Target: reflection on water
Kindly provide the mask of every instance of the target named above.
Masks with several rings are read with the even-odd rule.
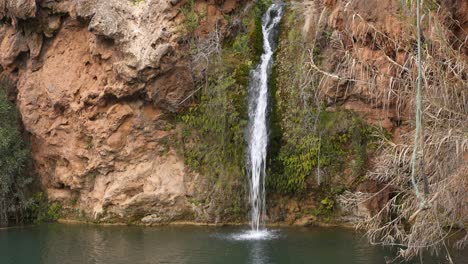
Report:
[[[171,227],[148,228],[115,226],[111,227],[82,225],[67,225],[54,224],[25,228],[0,230],[0,264],[34,264],[38,263],[57,264],[140,264],[173,263],[208,264],[212,263],[233,264],[266,264],[301,263],[334,264],[339,263],[354,264],[364,264],[385,263],[385,257],[392,253],[377,247],[369,246],[362,237],[362,235],[349,230],[340,229],[302,228],[287,228],[273,231],[256,238],[244,230],[249,228]],[[456,257],[455,263],[465,263],[461,260],[468,259],[468,251],[463,256]],[[445,263],[426,258],[423,263]]]
[[[263,264],[269,263],[267,257],[269,256],[268,255],[264,247],[264,244],[260,241],[255,241],[252,246],[250,255],[251,257],[251,261],[248,263]]]

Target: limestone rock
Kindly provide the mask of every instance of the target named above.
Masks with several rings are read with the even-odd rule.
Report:
[[[0,63],[3,67],[7,67],[7,66],[12,64],[21,52],[26,52],[29,48],[26,39],[22,33],[18,32],[12,27],[2,27],[0,30],[0,41],[1,39],[0,46]]]
[[[11,17],[11,21],[0,25],[0,74],[9,76],[16,85],[17,93],[16,101],[26,130],[30,133],[34,162],[42,184],[51,201],[58,201],[65,207],[98,221],[135,221],[147,224],[163,223],[180,219],[188,220],[215,219],[207,214],[217,213],[206,205],[196,205],[187,198],[196,195],[196,189],[204,186],[203,179],[186,169],[183,158],[174,151],[179,132],[172,124],[166,113],[179,111],[184,105],[184,100],[194,89],[187,46],[180,42],[180,8],[185,2],[170,0],[155,1],[87,0],[0,0],[0,18]],[[222,3],[211,7],[216,17],[209,23],[222,18]],[[232,9],[232,4],[226,4],[225,8]]]
[[[6,7],[7,1],[5,0],[0,0],[0,19],[2,19],[6,16],[7,12]]]
[[[88,27],[89,31],[98,35],[101,35],[115,40],[119,40],[123,38],[125,32],[123,28],[126,25],[128,17],[125,16],[129,14],[129,10],[127,7],[122,1],[101,1],[97,6],[92,19]]]
[[[176,112],[180,107],[180,103],[183,103],[183,101],[188,95],[187,91],[185,87],[193,86],[193,82],[190,73],[187,68],[181,67],[175,69],[170,73],[162,77],[157,79],[152,83],[148,84],[148,96],[154,100],[155,102],[169,110]]]
[[[75,1],[76,5],[75,7],[76,11],[76,15],[80,17],[87,18],[88,18],[92,17],[95,13],[96,12],[95,10],[96,6],[99,1],[100,0],[77,0]]]
[[[33,33],[27,38],[27,44],[31,58],[37,58],[39,55],[40,54],[43,43],[43,34]]]
[[[3,1],[0,1],[5,3],[0,3],[0,9],[3,5],[7,9],[10,16],[13,17],[23,19],[31,18],[36,16],[37,7],[36,4],[36,0],[2,0]]]
[[[51,38],[54,34],[60,28],[61,24],[61,17],[59,16],[52,16],[47,18],[47,24],[45,29],[44,30],[44,35],[49,38]]]

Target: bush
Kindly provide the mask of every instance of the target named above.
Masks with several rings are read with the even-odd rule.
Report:
[[[24,191],[26,187],[33,180],[24,172],[30,158],[30,152],[27,146],[23,140],[19,131],[19,114],[14,104],[7,99],[7,91],[11,85],[8,80],[2,79],[0,82],[0,224],[7,225],[10,219],[14,219],[18,222],[27,218],[27,210],[31,204],[31,200],[26,198]]]
[[[54,222],[60,218],[62,214],[62,205],[56,202],[52,203],[49,203],[46,196],[41,192],[37,192],[33,197],[31,207],[30,207],[35,223]]]
[[[206,94],[202,95],[201,102],[197,105],[192,107],[189,112],[182,117],[183,122],[187,125],[184,142],[186,142],[185,147],[185,156],[186,162],[192,169],[197,170],[207,175],[223,175],[229,171],[238,174],[243,170],[244,144],[243,132],[247,121],[242,117],[243,107],[242,101],[245,94],[245,90],[240,89],[232,77],[220,74],[216,79],[210,79]],[[195,144],[190,144],[191,140]],[[235,99],[239,96],[239,100]],[[192,133],[189,131],[197,131]]]
[[[198,27],[201,19],[206,14],[198,14],[195,10],[194,0],[189,0],[180,10],[184,16],[185,18],[183,26],[183,30],[185,34],[190,34],[194,32]]]

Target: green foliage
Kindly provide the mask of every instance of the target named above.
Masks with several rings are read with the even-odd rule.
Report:
[[[320,202],[318,205],[318,207],[313,209],[310,213],[315,216],[317,217],[321,217],[326,223],[329,219],[333,212],[335,203],[333,199],[329,197],[325,197],[324,199],[320,200]]]
[[[319,202],[317,205],[317,207],[308,212],[313,215],[322,219],[322,221],[329,221],[334,211],[336,202],[335,201],[337,196],[342,194],[346,189],[344,186],[339,186],[335,187],[328,185],[324,185],[316,194],[317,199]]]
[[[365,124],[356,114],[345,110],[326,111],[314,96],[321,80],[308,77],[313,70],[306,67],[308,58],[309,43],[304,43],[301,33],[301,22],[294,10],[288,10],[281,26],[279,46],[276,55],[276,64],[273,70],[271,85],[271,95],[272,109],[270,115],[271,136],[269,146],[267,187],[269,191],[286,194],[300,195],[305,193],[309,177],[316,174],[319,168],[322,176],[331,177],[341,175],[346,168],[351,170],[354,177],[358,177],[362,175],[366,166],[369,143],[375,139],[376,129]],[[314,50],[313,56],[320,61],[320,50]],[[331,38],[331,31],[325,31],[323,39]]]
[[[61,217],[62,213],[62,205],[56,202],[54,203],[49,203],[46,196],[41,192],[37,192],[33,197],[33,202],[31,206],[32,215],[33,215],[35,224],[36,223],[53,222],[57,220]]]
[[[302,38],[301,32],[297,29],[291,28],[287,33],[287,38],[288,44],[287,49],[292,52],[297,52],[298,49],[301,48]]]
[[[288,140],[289,144],[282,146],[278,156],[276,162],[281,164],[274,167],[283,167],[281,174],[273,171],[268,179],[268,186],[275,191],[282,193],[303,193],[305,190],[306,177],[310,174],[312,170],[317,164],[317,160],[316,156],[318,152],[318,140],[314,137],[308,136],[297,142],[294,138],[292,142]]]
[[[249,15],[245,16],[243,22],[244,26],[247,30],[247,37],[252,57],[255,64],[258,62],[259,58],[263,51],[263,41],[262,22],[261,20],[263,15],[271,4],[271,0],[259,0],[251,10]]]
[[[206,14],[198,14],[194,8],[194,0],[188,0],[186,4],[180,9],[185,18],[183,26],[183,29],[185,33],[192,33],[198,28],[201,18]]]
[[[381,136],[378,129],[367,125],[355,114],[349,111],[340,111],[334,112],[322,111],[313,113],[317,116],[317,125],[313,128],[305,129],[293,121],[283,119],[282,122],[286,122],[289,127],[296,128],[293,131],[285,132],[286,136],[282,143],[278,154],[272,161],[274,170],[270,171],[270,176],[267,181],[269,189],[280,193],[301,194],[306,190],[306,178],[315,174],[317,166],[328,175],[335,175],[340,173],[347,166],[351,167],[353,176],[358,177],[363,174],[367,160],[368,142],[373,142]]]
[[[248,121],[247,102],[250,71],[258,61],[263,48],[263,41],[261,29],[261,17],[267,6],[265,1],[258,1],[256,5],[250,9],[247,14],[232,14],[232,16],[240,15],[243,23],[237,35],[231,36],[222,43],[222,51],[209,59],[205,79],[198,82],[199,93],[195,97],[197,102],[180,118],[183,124],[181,149],[188,167],[209,179],[214,189],[222,192],[209,197],[210,201],[217,199],[223,199],[223,214],[240,221],[245,215],[242,210],[244,204],[243,197],[243,183],[245,179],[245,132]],[[200,200],[205,200],[205,196],[200,199],[196,198],[194,204],[199,204]]]
[[[316,127],[307,129],[294,121],[289,119],[283,120],[284,126],[290,127],[292,130],[285,132],[286,136],[281,145],[277,156],[271,161],[275,170],[271,170],[268,180],[268,185],[271,190],[282,193],[300,194],[305,191],[307,177],[315,173],[315,169],[318,165],[323,170],[327,170],[328,174],[335,174],[341,171],[344,163],[350,158],[352,159],[353,169],[353,173],[357,176],[363,171],[367,158],[366,142],[371,139],[370,134],[374,129],[366,125],[356,116],[352,113],[347,111],[330,112],[324,111],[315,114],[318,119]],[[312,116],[310,121],[313,122]]]
[[[25,169],[30,159],[30,152],[27,146],[23,140],[19,131],[19,117],[18,112],[14,104],[9,101],[7,97],[7,90],[11,89],[11,85],[5,78],[0,81],[0,224],[8,224],[8,219],[14,215],[14,219],[23,218],[26,210],[29,206],[30,202],[25,196],[24,191],[27,185],[31,183],[31,178],[26,176]]]
[[[243,99],[246,94],[246,90],[241,85],[237,84],[233,76],[229,76],[225,73],[220,73],[217,78],[210,78],[208,84],[199,104],[191,108],[188,113],[182,116],[182,120],[187,126],[184,135],[185,156],[187,164],[193,169],[208,175],[222,175],[228,172],[233,173],[242,171],[243,165],[244,140],[243,135],[245,127],[247,123],[244,112]]]
[[[325,198],[320,201],[320,205],[324,207],[322,208],[327,211],[332,211],[334,206],[334,201],[328,197]]]
[[[263,15],[270,6],[272,5],[273,1],[271,0],[257,0],[256,4],[256,8],[258,8],[261,15]]]
[[[234,40],[232,46],[233,51],[238,54],[248,54],[250,53],[250,49],[247,35],[238,35]]]
[[[249,37],[250,47],[251,45],[253,51],[256,56],[257,57],[258,57],[262,54],[263,50],[263,34],[262,30],[261,21],[262,16],[260,12],[261,11],[256,11],[260,14],[254,16],[254,23],[251,22],[252,18],[247,21],[247,25],[249,25],[249,32],[250,32]]]
[[[216,176],[223,175],[244,175],[245,143],[244,133],[248,122],[247,103],[249,76],[251,70],[263,49],[263,42],[261,27],[261,17],[268,7],[271,1],[258,1],[256,4],[242,20],[244,28],[235,36],[223,45],[223,50],[218,58],[212,58],[209,65],[206,80],[199,83],[200,87],[199,102],[194,105],[181,118],[185,126],[182,134],[184,143],[183,148],[185,159],[189,167],[206,175]],[[184,9],[193,10],[193,2],[189,2]]]

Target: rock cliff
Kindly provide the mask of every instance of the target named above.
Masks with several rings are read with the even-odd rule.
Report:
[[[194,89],[188,48],[184,41],[182,6],[187,3],[175,0],[159,1],[80,1],[22,1],[0,0],[0,51],[1,72],[16,83],[16,102],[20,110],[25,128],[30,134],[35,167],[50,200],[62,202],[65,208],[72,208],[79,215],[111,221],[141,220],[145,222],[184,219],[194,219],[194,211],[187,199],[193,192],[196,175],[187,172],[184,161],[175,151],[177,128],[173,121],[173,113],[184,107],[184,101]],[[207,2],[199,3],[199,9],[209,9],[203,25],[205,31],[213,30],[213,25],[236,7],[235,0],[224,3]]]

